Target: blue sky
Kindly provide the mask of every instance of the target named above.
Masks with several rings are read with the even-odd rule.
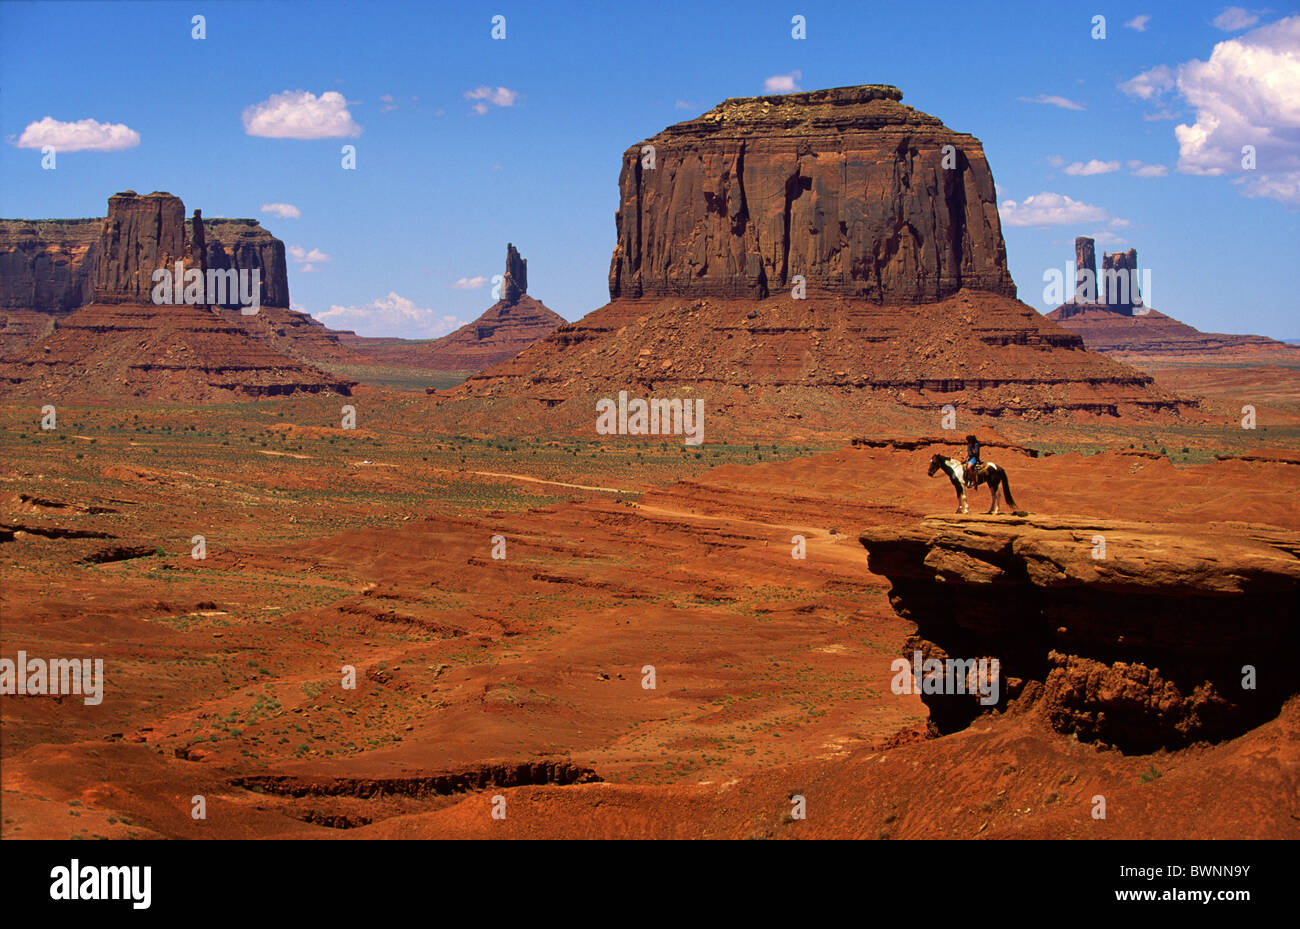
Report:
[[[371,335],[436,336],[486,310],[510,240],[529,261],[529,292],[572,320],[606,303],[620,154],[630,145],[732,96],[867,83],[894,83],[909,104],[981,139],[999,188],[1011,270],[1024,301],[1044,312],[1042,273],[1072,259],[1075,235],[1098,234],[1098,253],[1134,247],[1152,275],[1152,306],[1202,329],[1300,338],[1295,281],[1300,235],[1300,19],[1288,3],[1267,12],[1198,3],[763,3],[732,3],[92,3],[0,3],[0,215],[7,217],[101,217],[112,192],[168,190],[208,216],[254,216],[289,246],[292,302],[335,326]],[[42,170],[40,142],[58,139],[55,170]],[[1256,169],[1241,169],[1242,140],[1257,147]],[[340,148],[356,145],[357,171],[342,170]],[[793,15],[806,16],[807,39],[791,38]],[[506,16],[506,39],[490,38],[495,14]],[[206,16],[206,39],[191,38],[195,13]],[[1092,38],[1097,14],[1105,15],[1106,38]],[[288,204],[299,216],[277,215],[272,204]]]

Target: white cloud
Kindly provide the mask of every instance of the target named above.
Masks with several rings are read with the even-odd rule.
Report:
[[[1040,94],[1034,97],[1019,97],[1018,99],[1024,102],[1039,103],[1058,107],[1064,109],[1076,111],[1082,111],[1086,109],[1084,105],[1064,97],[1053,95]]]
[[[379,97],[381,104],[379,111],[382,113],[389,112],[398,108],[391,94],[384,94]]]
[[[512,107],[519,97],[519,92],[503,87],[492,88],[485,85],[464,93],[465,99],[475,102],[472,109],[480,115],[485,114],[491,106],[506,107]]]
[[[1167,166],[1159,164],[1145,164],[1140,161],[1135,160],[1127,162],[1133,176],[1145,178],[1160,177],[1164,177],[1168,175],[1168,170]]]
[[[374,336],[399,336],[409,338],[436,338],[458,329],[463,323],[455,317],[416,305],[412,300],[392,292],[367,304],[349,306],[333,305],[327,310],[315,315],[315,319],[332,328],[351,330],[363,335]]]
[[[273,94],[265,101],[246,108],[241,116],[247,135],[274,138],[313,139],[359,136],[361,129],[353,120],[343,95],[335,91],[324,92],[318,97],[308,91],[298,90]]]
[[[1137,75],[1133,78],[1119,85],[1119,89],[1125,94],[1147,100],[1158,98],[1175,87],[1175,75],[1172,69],[1165,65],[1160,65]]]
[[[1265,197],[1295,206],[1300,206],[1300,172],[1292,172],[1284,174],[1264,175],[1252,179],[1238,178],[1232,183],[1243,185],[1242,193],[1249,197]]]
[[[1104,162],[1096,159],[1092,159],[1086,163],[1075,162],[1065,167],[1064,172],[1069,175],[1076,176],[1089,176],[1110,173],[1120,170],[1120,163],[1116,161]]]
[[[296,219],[301,217],[301,212],[297,207],[291,204],[279,202],[261,204],[260,212],[268,213],[283,218],[292,218]]]
[[[1293,206],[1300,206],[1300,81],[1300,15],[1294,15],[1216,44],[1207,61],[1191,60],[1177,68],[1177,90],[1195,112],[1195,123],[1175,125],[1174,134],[1179,146],[1178,171],[1198,175],[1236,174],[1244,196],[1272,198]],[[1255,168],[1243,165],[1245,145],[1254,147]]]
[[[1049,155],[1046,160],[1052,167],[1060,167],[1064,165],[1064,158],[1059,155]]]
[[[47,145],[53,146],[57,153],[80,151],[117,151],[139,146],[140,134],[123,124],[100,123],[93,119],[83,119],[76,122],[61,122],[47,116],[40,120],[29,124],[14,144],[17,147],[39,149]]]
[[[778,74],[767,77],[764,82],[764,92],[768,94],[783,94],[795,92],[800,90],[799,82],[803,76],[801,70],[795,70],[786,74]]]
[[[1130,241],[1111,232],[1105,230],[1088,234],[1087,237],[1093,239],[1097,246],[1103,247],[1114,246],[1128,245]]]
[[[487,282],[487,278],[481,275],[473,277],[461,277],[452,285],[455,289],[468,290],[479,289]]]
[[[1240,7],[1229,7],[1213,19],[1212,24],[1221,31],[1232,32],[1247,28],[1254,25],[1260,20],[1257,14]]]
[[[999,204],[999,211],[1003,224],[1017,227],[1066,225],[1107,221],[1109,214],[1102,208],[1077,201],[1065,195],[1048,192],[1043,192],[1025,198],[1021,203],[1006,199]]]
[[[1147,23],[1151,20],[1151,16],[1147,14],[1141,14],[1124,23],[1125,27],[1141,32],[1145,32]]]
[[[296,269],[301,272],[313,272],[318,270],[315,265],[331,261],[331,256],[315,248],[308,250],[296,245],[292,245],[287,250],[290,258],[300,266]]]

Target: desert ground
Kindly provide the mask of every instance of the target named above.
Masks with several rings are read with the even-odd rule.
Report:
[[[1162,390],[1201,398],[1194,413],[1154,420],[978,418],[949,433],[914,416],[863,420],[860,434],[788,434],[785,442],[618,438],[571,433],[498,437],[441,415],[425,393],[362,385],[352,397],[308,396],[200,406],[134,404],[59,406],[55,430],[41,429],[39,404],[13,398],[0,404],[0,648],[3,654],[103,657],[104,701],[28,695],[3,700],[3,838],[183,837],[1294,838],[1300,835],[1300,696],[1284,698],[1265,720],[1231,736],[1142,751],[1057,731],[1040,702],[1016,701],[939,735],[919,695],[893,693],[891,667],[917,629],[890,601],[891,579],[871,572],[859,533],[911,529],[931,517],[997,522],[1014,516],[985,517],[986,489],[971,493],[971,516],[953,517],[953,488],[925,471],[934,452],[956,455],[968,429],[986,440],[986,456],[1008,469],[1019,513],[1100,523],[1119,521],[1173,534],[1300,539],[1300,371],[1282,365],[1150,365]],[[342,403],[356,406],[356,429],[339,428]],[[1256,429],[1241,428],[1244,404],[1256,407]],[[1106,797],[1107,817],[1093,816],[1097,795]],[[791,557],[801,535],[807,557]]]

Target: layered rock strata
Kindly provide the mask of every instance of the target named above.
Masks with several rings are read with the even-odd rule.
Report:
[[[1056,730],[1136,752],[1234,736],[1276,715],[1283,701],[1300,689],[1300,676],[1290,658],[1300,641],[1294,606],[1300,599],[1300,536],[1283,530],[1224,525],[1193,532],[1152,525],[1070,517],[1033,516],[1025,518],[927,518],[912,529],[874,528],[860,533],[871,571],[891,581],[890,601],[901,615],[917,623],[917,634],[903,650],[909,660],[917,649],[929,660],[998,658],[1001,676],[998,707],[1038,705]],[[961,729],[986,708],[971,694],[923,694],[938,733]]]
[[[625,150],[619,181],[618,236],[609,274],[610,298],[670,296],[765,297],[803,280],[809,289],[891,303],[933,302],[968,287],[1014,297],[996,205],[993,177],[978,139],[946,128],[940,120],[901,104],[902,92],[888,85],[864,85],[777,96],[728,99],[696,119],[673,126]]]
[[[0,220],[0,356],[25,347],[52,330],[52,322],[94,301],[105,303],[150,301],[153,271],[181,261],[188,268],[259,271],[261,282],[261,307],[290,307],[285,246],[254,219],[196,218],[187,221],[181,199],[161,191],[142,196],[127,190],[109,198],[108,215],[102,219],[39,220]]]

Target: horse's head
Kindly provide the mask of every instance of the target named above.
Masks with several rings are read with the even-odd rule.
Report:
[[[927,473],[929,477],[933,477],[943,466],[944,462],[944,455],[936,453],[932,456]]]

